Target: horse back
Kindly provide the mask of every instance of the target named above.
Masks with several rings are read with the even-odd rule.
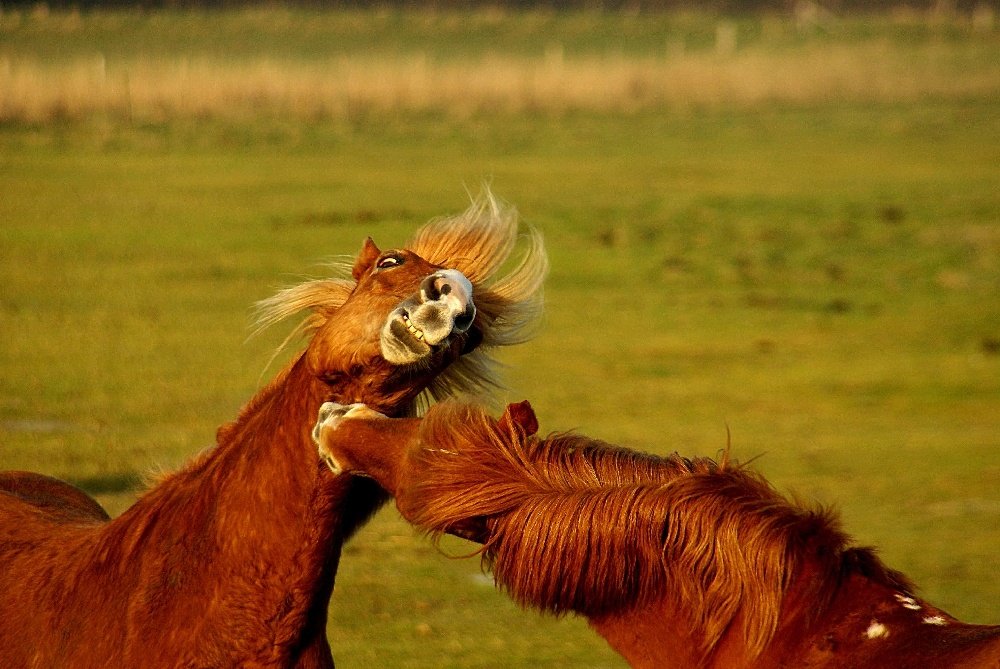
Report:
[[[936,609],[918,611],[914,608],[901,615],[860,615],[845,625],[821,626],[822,634],[812,638],[809,651],[802,655],[793,654],[793,661],[780,665],[814,669],[1000,669],[1000,626],[965,624]],[[917,600],[910,598],[911,606],[916,608]]]
[[[1000,626],[970,625],[951,619],[941,626],[924,622],[916,623],[910,630],[901,630],[900,639],[886,639],[886,649],[873,657],[874,661],[863,666],[873,668],[894,667],[920,669],[930,668],[949,669],[1000,669]]]
[[[87,546],[93,542],[110,517],[98,503],[80,489],[54,478],[29,472],[0,471],[0,566],[0,656],[0,667],[55,666],[97,666],[76,660],[63,662],[60,658],[67,657],[62,632],[83,626],[95,608],[106,607],[106,602],[91,600],[80,606],[64,597],[79,584],[87,588],[88,580],[79,581]]]
[[[0,472],[0,493],[13,497],[17,501],[30,505],[43,512],[54,520],[62,520],[71,522],[90,521],[108,521],[109,516],[103,507],[85,492],[70,484],[55,478],[31,472],[15,471]]]

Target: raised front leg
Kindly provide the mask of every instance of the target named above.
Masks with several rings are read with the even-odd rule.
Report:
[[[492,419],[476,406],[453,403],[435,404],[424,419],[391,419],[362,405],[324,404],[313,432],[320,456],[336,474],[347,473],[371,477],[396,498],[396,506],[407,520],[426,529],[448,533],[483,544],[490,538],[485,515],[457,513],[453,505],[477,507],[476,490],[489,481],[490,461],[494,458],[505,459],[503,441],[519,442],[535,434],[538,423],[528,401],[509,405],[500,419]]]
[[[420,419],[390,419],[362,404],[341,405],[333,402],[328,402],[322,405],[313,433],[320,457],[335,474],[350,474],[370,477],[391,494],[396,495],[406,452],[416,442]]]

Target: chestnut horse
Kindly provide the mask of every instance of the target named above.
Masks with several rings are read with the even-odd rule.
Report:
[[[323,401],[366,402],[387,415],[413,415],[427,397],[492,387],[498,381],[489,348],[521,342],[531,333],[525,328],[539,312],[546,261],[539,234],[532,233],[520,263],[500,271],[517,246],[517,213],[485,193],[462,215],[428,223],[404,249],[381,252],[369,238],[343,278],[311,282],[289,289],[263,304],[261,320],[265,325],[306,309],[311,313],[299,330],[309,335],[308,346],[243,408],[235,421],[220,428],[215,447],[161,481],[116,519],[110,520],[98,504],[70,485],[37,474],[9,473],[0,476],[0,668],[65,667],[73,669],[119,667],[333,667],[326,631],[327,611],[343,542],[388,498],[371,480],[335,476],[318,462],[310,431]]]
[[[480,408],[451,401],[434,406],[423,419],[389,419],[364,406],[324,405],[313,435],[332,471],[370,475],[394,495],[403,517],[437,537],[447,532],[482,542],[483,564],[493,571],[497,584],[521,604],[557,614],[578,612],[635,668],[788,668],[921,669],[1000,667],[1000,626],[967,625],[914,595],[909,580],[882,564],[872,549],[853,546],[830,511],[806,508],[783,497],[759,474],[730,462],[647,455],[569,433],[536,438],[537,422],[529,404],[512,405],[498,422]]]

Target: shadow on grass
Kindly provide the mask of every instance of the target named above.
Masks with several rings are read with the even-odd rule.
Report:
[[[108,494],[118,494],[135,491],[143,487],[143,478],[138,472],[120,472],[77,478],[78,477],[68,478],[68,482],[82,489],[91,495]]]

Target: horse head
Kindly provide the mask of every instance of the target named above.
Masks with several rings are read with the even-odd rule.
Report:
[[[369,237],[351,269],[355,285],[344,303],[331,311],[313,336],[306,354],[311,370],[334,389],[335,396],[358,400],[364,395],[371,398],[414,394],[464,353],[470,353],[483,341],[483,325],[476,322],[475,287],[460,270],[435,264],[406,248],[382,252]]]
[[[527,251],[504,276],[498,276],[501,266],[508,265],[518,237],[517,214],[486,192],[459,216],[436,220],[424,226],[405,247],[383,251],[368,237],[351,265],[342,265],[343,277],[310,282],[288,289],[261,305],[264,325],[306,308],[312,312],[301,328],[311,336],[304,356],[313,374],[330,386],[330,399],[345,404],[361,401],[389,415],[415,412],[420,394],[426,390],[427,401],[460,392],[480,393],[497,386],[496,365],[489,356],[489,348],[525,341],[541,309],[541,284],[548,266],[540,235],[530,231]]]

